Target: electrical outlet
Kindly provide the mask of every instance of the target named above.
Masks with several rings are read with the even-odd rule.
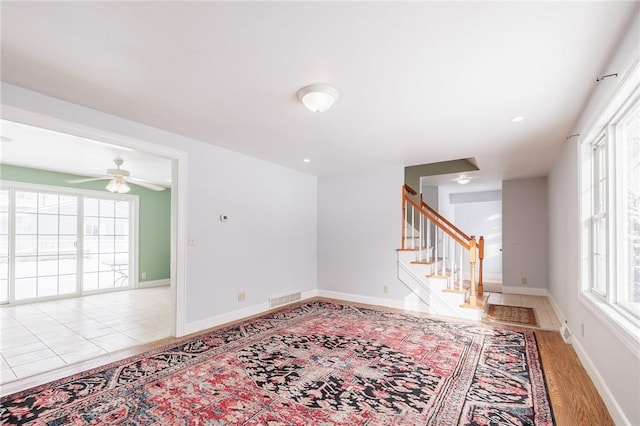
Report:
[[[383,290],[383,291],[386,295],[389,291],[389,286],[386,284],[385,283]]]
[[[526,285],[528,284],[528,280],[527,277],[522,277],[521,279],[521,283],[522,285]]]
[[[187,238],[187,245],[190,246],[191,246],[195,245],[195,238],[190,236],[188,237]]]
[[[237,296],[238,302],[241,302],[246,300],[246,296],[244,292],[239,292]]]
[[[141,275],[141,279],[143,280],[147,279],[147,274],[146,272],[142,272]]]

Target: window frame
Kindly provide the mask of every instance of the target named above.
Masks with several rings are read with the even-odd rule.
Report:
[[[579,300],[599,319],[630,349],[636,353],[640,351],[640,314],[628,310],[619,303],[619,292],[618,277],[622,262],[625,235],[620,234],[625,212],[620,202],[622,196],[621,179],[618,172],[621,159],[618,144],[618,124],[623,122],[634,109],[640,106],[640,56],[630,66],[625,78],[611,95],[603,111],[578,144],[580,206],[581,270]],[[601,143],[603,136],[606,144],[607,188],[606,228],[607,234],[607,286],[605,292],[594,291],[594,228],[594,213],[596,186],[594,147]]]

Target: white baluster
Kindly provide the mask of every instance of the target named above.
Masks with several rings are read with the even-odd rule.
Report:
[[[412,204],[412,214],[411,229],[411,233],[412,249],[415,249],[415,208]]]
[[[419,261],[423,261],[423,215],[419,213]]]
[[[459,270],[458,285],[458,289],[461,290],[463,289],[463,265],[464,267],[463,260],[463,255],[464,249],[461,245],[460,248],[460,261]]]
[[[426,238],[427,256],[427,260],[430,261],[431,261],[431,242],[430,235],[431,223],[428,219],[427,222],[427,234]]]

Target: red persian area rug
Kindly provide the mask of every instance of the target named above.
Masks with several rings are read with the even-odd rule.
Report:
[[[420,317],[318,301],[279,311],[182,342],[1,398],[0,424],[39,425],[379,425],[554,425],[554,420],[534,332],[459,321]]]

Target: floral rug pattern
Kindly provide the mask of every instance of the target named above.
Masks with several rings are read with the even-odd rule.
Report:
[[[529,330],[517,330],[459,321],[427,318],[317,301],[275,312],[182,342],[1,398],[0,424],[33,425],[291,425],[551,425],[555,424],[534,333]]]

